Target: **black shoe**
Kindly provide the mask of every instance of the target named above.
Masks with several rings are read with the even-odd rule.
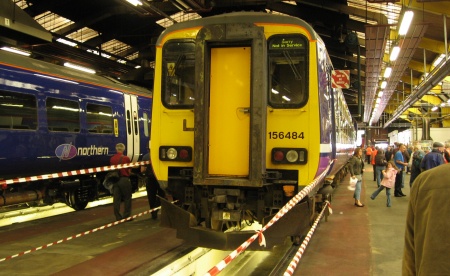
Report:
[[[405,194],[401,194],[400,196],[405,197],[406,195]]]
[[[402,197],[402,195],[397,194],[395,195],[393,196],[395,197]]]

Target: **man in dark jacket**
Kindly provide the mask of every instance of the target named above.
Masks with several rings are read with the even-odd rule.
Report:
[[[160,202],[157,197],[157,195],[164,198],[165,194],[164,190],[160,187],[159,183],[154,174],[153,171],[151,163],[150,164],[143,166],[141,166],[141,171],[146,177],[146,184],[147,196],[150,208],[151,209],[155,208],[159,206],[160,206]],[[150,161],[150,152],[146,154],[143,157],[142,161]],[[157,215],[158,211],[152,211],[151,214],[153,219],[157,219]]]
[[[423,171],[428,170],[437,166],[441,165],[445,163],[443,158],[444,144],[440,142],[434,142],[432,151],[426,154],[422,160],[421,164],[421,168]]]

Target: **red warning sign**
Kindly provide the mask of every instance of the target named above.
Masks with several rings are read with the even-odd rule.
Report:
[[[350,86],[350,70],[333,70],[332,73],[332,88],[349,88]]]

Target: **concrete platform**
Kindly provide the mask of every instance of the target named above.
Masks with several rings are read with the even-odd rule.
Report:
[[[394,197],[391,188],[391,201],[392,207],[386,207],[386,194],[383,190],[374,201],[369,197],[377,188],[376,181],[373,181],[373,173],[372,166],[365,165],[361,201],[366,205],[361,208],[354,206],[353,191],[349,184],[349,174],[335,191],[331,204],[333,212],[328,218],[328,222],[322,220],[297,268],[294,275],[347,275],[389,275],[393,276],[401,274],[407,206],[409,199],[409,175],[406,175],[403,192],[407,197]]]

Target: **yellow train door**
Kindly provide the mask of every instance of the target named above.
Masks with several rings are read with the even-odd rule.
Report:
[[[250,111],[250,93],[251,47],[228,47],[226,48],[211,48],[211,55],[210,84],[210,98],[209,117],[208,174],[211,176],[223,176],[228,175],[238,177],[247,177],[249,173]]]

